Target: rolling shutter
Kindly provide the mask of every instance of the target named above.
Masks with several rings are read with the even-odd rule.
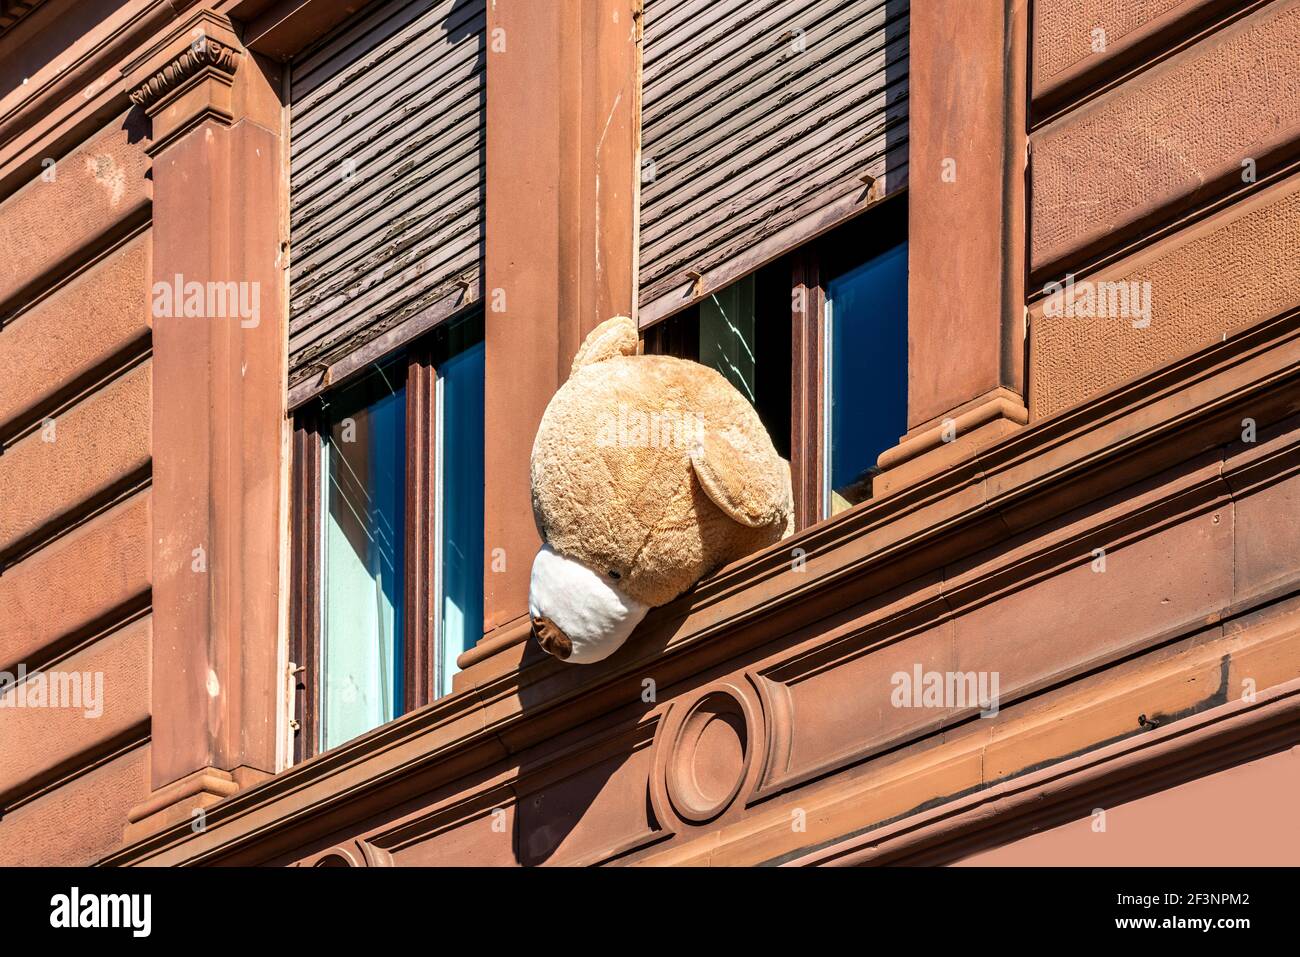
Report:
[[[327,385],[469,306],[480,298],[484,190],[485,0],[387,0],[369,6],[292,62],[290,80],[291,128],[290,216],[291,238],[289,349],[290,405],[297,405]]]
[[[907,176],[908,0],[645,0],[642,127],[642,192],[640,222],[640,324],[649,324],[724,286],[903,187]]]

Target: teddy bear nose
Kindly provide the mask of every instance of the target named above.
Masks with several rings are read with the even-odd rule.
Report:
[[[561,660],[568,659],[572,652],[572,642],[557,625],[545,616],[531,616],[532,634],[544,651]]]

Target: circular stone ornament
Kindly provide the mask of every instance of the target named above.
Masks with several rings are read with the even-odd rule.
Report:
[[[723,688],[714,688],[701,695],[691,706],[678,724],[670,742],[665,770],[667,793],[675,811],[686,821],[703,823],[716,817],[729,807],[739,793],[749,771],[755,726],[751,706],[743,697]]]

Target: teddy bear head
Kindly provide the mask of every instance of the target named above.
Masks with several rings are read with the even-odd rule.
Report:
[[[574,664],[600,661],[620,647],[651,607],[670,602],[710,571],[788,534],[792,513],[789,465],[778,454],[752,406],[721,374],[700,364],[672,357],[637,354],[637,329],[631,320],[619,316],[600,325],[586,338],[574,361],[571,376],[547,405],[530,457],[533,512],[544,544],[533,562],[529,601],[534,635],[547,652]]]

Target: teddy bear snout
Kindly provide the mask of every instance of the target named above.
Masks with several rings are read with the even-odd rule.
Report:
[[[572,643],[568,636],[546,616],[531,616],[532,634],[544,651],[561,660],[567,660],[572,653]]]

